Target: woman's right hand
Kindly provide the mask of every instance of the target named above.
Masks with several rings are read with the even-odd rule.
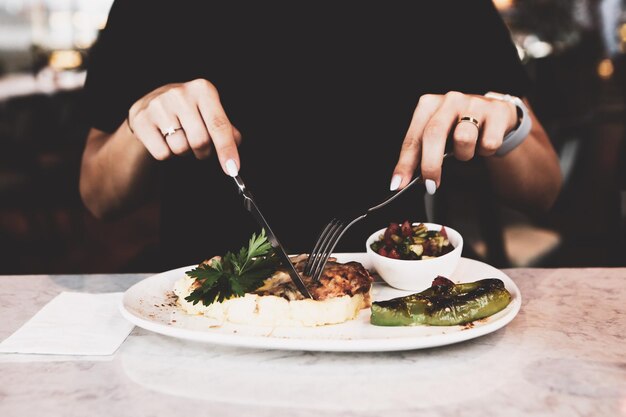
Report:
[[[128,113],[128,128],[143,144],[149,153],[157,160],[165,160],[174,155],[183,155],[193,151],[196,158],[203,159],[209,156],[213,146],[216,151],[222,168],[227,175],[236,176],[240,165],[237,147],[241,141],[241,134],[230,122],[222,106],[217,89],[212,83],[202,78],[185,83],[165,85],[151,92],[133,104]],[[172,129],[177,129],[171,134],[165,134]]]

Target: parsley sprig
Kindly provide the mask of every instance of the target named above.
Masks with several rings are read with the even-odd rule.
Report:
[[[206,307],[214,302],[221,302],[232,297],[239,297],[260,287],[265,279],[271,276],[277,269],[278,261],[263,229],[259,235],[253,234],[249,242],[248,247],[244,247],[236,254],[229,252],[219,260],[212,261],[210,266],[202,264],[192,270],[185,272],[188,276],[197,280],[201,285],[184,299],[195,304],[202,302]]]

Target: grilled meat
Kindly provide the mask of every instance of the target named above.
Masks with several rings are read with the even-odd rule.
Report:
[[[303,276],[304,282],[314,299],[321,301],[330,298],[340,297],[344,295],[352,296],[363,293],[367,306],[370,305],[369,293],[373,279],[370,273],[359,262],[338,263],[335,259],[331,259],[326,265],[319,281],[315,282],[309,277]],[[303,299],[285,270],[280,270],[265,282],[264,285],[253,293],[260,295],[273,295],[285,298],[290,301]],[[298,272],[302,273],[307,258],[298,257],[295,261],[295,266]]]

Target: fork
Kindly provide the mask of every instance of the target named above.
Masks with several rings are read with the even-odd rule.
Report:
[[[310,276],[315,281],[319,280],[330,255],[332,254],[338,242],[348,229],[357,222],[365,218],[368,214],[385,206],[397,198],[410,188],[416,183],[422,181],[422,175],[420,174],[413,179],[402,189],[393,193],[380,203],[368,209],[363,213],[352,216],[346,216],[343,218],[336,217],[326,224],[318,238],[313,248],[305,265],[304,271],[304,275]],[[444,160],[453,155],[451,151],[443,155]]]

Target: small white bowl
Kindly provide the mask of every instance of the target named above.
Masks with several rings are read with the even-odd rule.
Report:
[[[386,228],[381,229],[371,235],[366,242],[366,251],[374,267],[379,275],[391,286],[398,289],[410,291],[421,291],[430,287],[433,279],[440,275],[449,278],[456,268],[460,260],[463,247],[463,240],[461,235],[454,229],[445,226],[449,242],[455,247],[451,252],[432,259],[420,260],[404,260],[388,258],[378,254],[371,249],[370,245],[379,238],[385,232]],[[429,230],[440,231],[443,226],[436,224],[424,223]],[[413,223],[414,227],[420,223]]]

